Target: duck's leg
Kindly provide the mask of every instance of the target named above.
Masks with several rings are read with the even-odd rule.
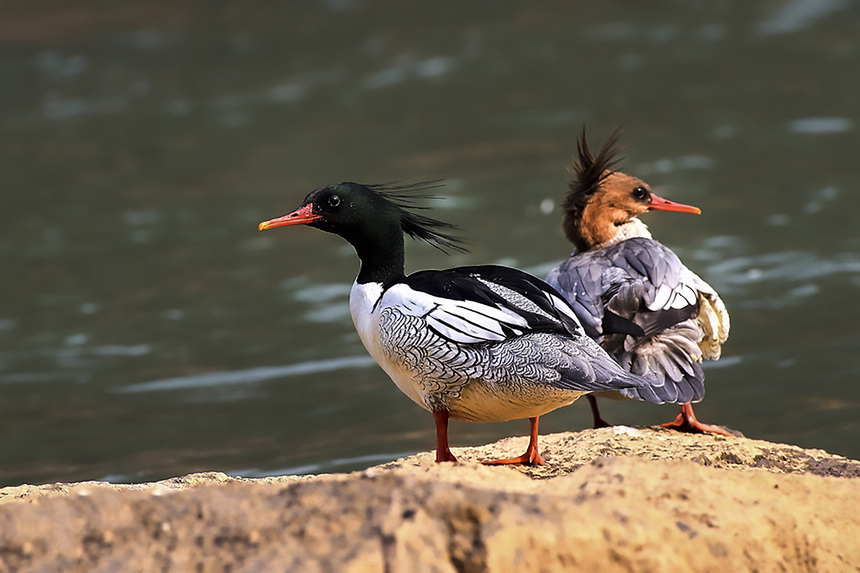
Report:
[[[703,423],[697,420],[691,403],[686,403],[681,405],[681,411],[673,422],[666,423],[662,424],[662,427],[673,429],[680,431],[694,433],[708,433],[727,436],[733,436],[733,434],[718,426]]]
[[[593,417],[593,428],[611,427],[612,425],[604,419],[601,416],[596,398],[591,394],[587,394],[586,397],[589,403]]]
[[[530,441],[525,453],[518,457],[481,462],[485,465],[498,465],[515,464],[538,465],[546,465],[538,449],[538,426],[539,416],[529,418],[530,426]]]
[[[448,424],[449,412],[446,410],[434,410],[433,412],[436,429],[436,462],[457,462],[456,458],[450,451],[448,443]]]

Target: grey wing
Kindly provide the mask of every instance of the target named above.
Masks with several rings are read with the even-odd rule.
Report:
[[[611,269],[604,274],[602,298],[607,312],[632,321],[643,330],[639,337],[646,339],[667,329],[695,315],[698,302],[698,293],[694,287],[683,280],[689,272],[677,256],[670,249],[651,239],[636,238],[619,243],[607,251],[606,256],[612,263]]]
[[[642,294],[636,295],[636,289],[630,286],[636,279],[623,269],[615,267],[613,261],[602,251],[575,253],[547,274],[546,282],[558,290],[570,303],[588,336],[597,341],[593,345],[583,346],[582,351],[589,358],[585,360],[574,360],[565,369],[561,380],[556,381],[554,385],[579,390],[598,391],[610,388],[617,390],[626,396],[661,403],[673,397],[674,391],[665,391],[658,387],[664,384],[662,377],[648,376],[646,384],[642,384],[643,378],[629,376],[630,368],[620,368],[616,362],[595,360],[596,356],[606,356],[606,352],[596,343],[605,340],[604,334],[631,333],[641,336],[644,332],[629,318],[624,318],[608,310],[607,304],[623,287],[622,297],[633,297],[637,306],[641,303]],[[581,380],[607,380],[611,386],[585,385]],[[614,360],[618,358],[611,350],[607,349]]]
[[[713,289],[683,265],[675,253],[657,241],[645,238],[633,238],[596,251],[577,253],[549,273],[547,281],[567,297],[588,334],[594,338],[628,371],[652,381],[651,386],[619,390],[624,396],[656,402],[682,403],[701,400],[704,395],[704,374],[700,365],[702,358],[719,358],[720,346],[728,334],[729,322],[725,307]]]
[[[574,310],[587,335],[595,339],[602,334],[602,325],[604,309],[601,297],[603,274],[609,268],[609,262],[595,257],[590,253],[574,253],[565,261],[550,271],[545,280],[550,285],[566,298]]]
[[[569,348],[564,353],[564,360],[556,368],[559,377],[551,382],[553,386],[573,390],[592,392],[611,390],[627,393],[633,393],[655,397],[651,401],[662,403],[657,390],[653,388],[659,381],[634,374],[623,368],[596,342],[587,337],[581,336],[573,349]]]
[[[651,388],[662,401],[681,403],[700,400],[704,395],[704,374],[701,367],[702,351],[699,345],[705,335],[699,318],[701,302],[699,283],[708,286],[685,267],[672,251],[656,241],[648,239],[632,239],[615,245],[610,255],[614,263],[614,268],[621,269],[628,278],[627,283],[614,282],[613,291],[605,301],[607,311],[632,321],[642,328],[644,335],[639,337],[616,333],[604,333],[603,345],[624,367],[634,373],[656,381],[662,381],[662,385]],[[655,396],[644,395],[642,391],[622,391],[626,396],[653,401]]]

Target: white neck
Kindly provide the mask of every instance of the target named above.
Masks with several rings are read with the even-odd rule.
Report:
[[[617,227],[617,232],[614,237],[602,245],[600,246],[610,246],[635,237],[653,238],[647,227],[642,221],[635,217],[633,217],[627,222]]]

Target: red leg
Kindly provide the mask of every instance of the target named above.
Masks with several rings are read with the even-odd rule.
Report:
[[[457,462],[456,457],[450,452],[448,441],[448,424],[449,412],[445,410],[434,410],[433,412],[436,429],[436,462]]]
[[[612,425],[605,420],[601,416],[596,398],[591,394],[586,395],[586,396],[592,411],[593,419],[593,428],[611,427]]]
[[[666,423],[662,424],[662,427],[673,429],[680,431],[694,433],[708,433],[727,436],[733,436],[733,434],[718,426],[703,423],[698,421],[692,407],[691,403],[686,403],[681,405],[681,411],[673,422]]]
[[[481,462],[485,465],[500,465],[515,464],[538,465],[546,465],[544,460],[540,454],[538,448],[538,424],[539,416],[529,418],[530,426],[530,441],[525,453],[518,457]]]

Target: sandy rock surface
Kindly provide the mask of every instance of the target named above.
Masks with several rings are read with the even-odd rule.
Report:
[[[527,440],[517,437],[479,448],[453,448],[462,464],[434,464],[432,451],[350,474],[254,479],[240,479],[217,473],[197,474],[150,484],[114,485],[95,482],[0,488],[0,571],[241,571],[360,572],[605,571],[668,571],[675,566],[690,571],[860,571],[860,462],[819,451],[748,439],[688,435],[661,429],[617,427],[542,436],[542,451],[549,465],[541,468],[484,467],[478,461],[523,453]]]

